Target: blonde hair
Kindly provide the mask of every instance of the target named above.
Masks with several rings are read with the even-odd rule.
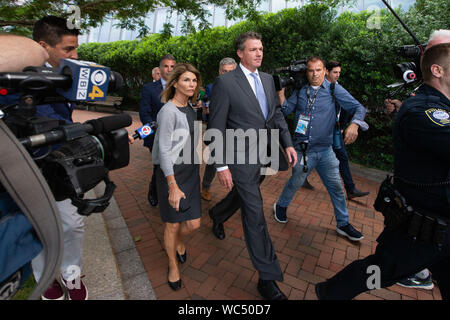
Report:
[[[171,73],[167,82],[165,90],[161,94],[161,102],[165,103],[174,97],[176,89],[175,89],[174,85],[185,72],[190,72],[194,73],[197,79],[197,85],[194,92],[193,96],[189,99],[191,103],[196,103],[198,95],[200,90],[201,84],[201,75],[199,71],[195,67],[190,64],[184,63],[177,63]]]

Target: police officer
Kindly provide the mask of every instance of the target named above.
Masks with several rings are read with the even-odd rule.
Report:
[[[410,98],[405,101],[396,118],[394,128],[394,148],[395,152],[394,183],[393,188],[404,198],[405,202],[391,201],[391,206],[399,202],[397,214],[392,214],[392,210],[381,211],[385,217],[385,228],[377,240],[378,244],[375,254],[354,262],[330,279],[316,285],[316,293],[319,299],[350,299],[365,291],[377,288],[377,281],[371,277],[379,271],[378,283],[380,287],[389,287],[404,277],[415,273],[426,267],[430,269],[439,287],[444,300],[450,299],[450,85],[450,43],[443,43],[425,50],[421,65],[424,81],[416,96]],[[397,200],[403,199],[397,195]]]

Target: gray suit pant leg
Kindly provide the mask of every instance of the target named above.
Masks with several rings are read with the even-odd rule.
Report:
[[[241,199],[241,215],[244,234],[246,243],[250,258],[256,270],[258,270],[260,279],[265,280],[272,280],[283,281],[283,276],[268,230],[263,210],[263,203],[259,183],[252,182],[248,183],[239,181],[233,181]]]

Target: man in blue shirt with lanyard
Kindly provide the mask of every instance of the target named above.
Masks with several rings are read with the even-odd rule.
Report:
[[[286,211],[297,190],[301,187],[307,177],[315,167],[331,198],[337,223],[337,232],[353,241],[360,241],[364,236],[350,224],[348,214],[344,192],[339,172],[339,163],[332,148],[335,131],[340,129],[336,126],[338,117],[338,111],[335,105],[335,101],[339,102],[340,107],[354,115],[350,124],[344,132],[344,144],[351,144],[356,140],[359,128],[363,123],[366,112],[365,108],[357,101],[339,84],[335,84],[334,90],[330,90],[330,82],[325,79],[326,69],[323,61],[318,55],[307,59],[307,78],[309,83],[293,93],[287,101],[285,98],[284,89],[278,92],[281,106],[285,117],[295,110],[293,141],[299,160],[293,169],[291,178],[287,182],[279,199],[274,205],[274,218],[281,223],[287,223]]]

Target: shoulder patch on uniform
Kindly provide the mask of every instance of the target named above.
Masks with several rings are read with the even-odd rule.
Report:
[[[429,119],[434,123],[440,126],[450,126],[450,113],[447,111],[443,109],[437,108],[431,108],[425,111],[425,112]]]

